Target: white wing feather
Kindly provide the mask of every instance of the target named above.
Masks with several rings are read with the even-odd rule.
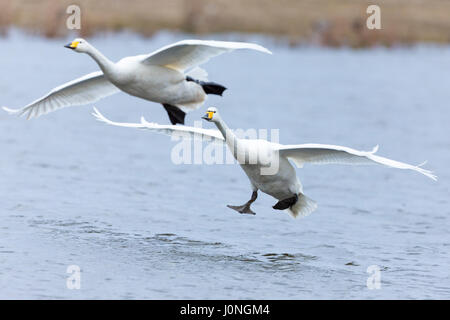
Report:
[[[393,168],[414,170],[434,180],[438,179],[431,171],[421,168],[423,164],[416,166],[404,163],[375,155],[375,153],[378,149],[378,145],[371,152],[361,151],[346,147],[333,145],[313,144],[303,144],[301,145],[284,145],[279,148],[279,155],[292,160],[298,167],[302,167],[304,163],[321,164],[348,164],[353,165],[376,164],[381,164]]]
[[[250,43],[240,42],[212,41],[192,40],[184,40],[164,47],[150,54],[144,58],[143,63],[153,65],[166,66],[183,72],[188,69],[195,67],[206,62],[210,59],[223,53],[238,49],[249,49],[271,54],[269,50],[259,45]]]
[[[175,125],[161,125],[156,123],[152,123],[148,122],[141,116],[141,123],[130,123],[114,122],[108,119],[104,116],[94,107],[93,116],[98,120],[114,126],[126,127],[133,128],[149,130],[155,132],[170,135],[177,135],[183,138],[193,139],[194,140],[198,139],[204,141],[210,141],[223,143],[224,139],[220,131],[216,130],[206,129],[187,126]]]
[[[82,105],[95,102],[102,98],[116,93],[121,91],[106,79],[101,71],[91,73],[62,85],[54,89],[43,97],[20,109],[11,109],[3,107],[4,110],[11,114],[15,114],[19,116],[27,114],[27,119],[34,118],[61,108],[77,105]]]

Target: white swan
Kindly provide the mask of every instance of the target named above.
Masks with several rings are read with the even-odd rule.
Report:
[[[269,50],[257,44],[237,42],[186,40],[169,45],[149,54],[123,58],[117,63],[112,62],[84,39],[76,39],[65,47],[80,53],[86,53],[93,58],[100,67],[101,71],[91,73],[82,77],[59,86],[43,97],[20,109],[11,109],[4,107],[2,108],[11,114],[26,115],[28,120],[64,107],[88,104],[118,92],[123,91],[131,95],[162,104],[167,111],[172,124],[180,123],[184,124],[185,112],[199,107],[206,98],[206,94],[214,94],[221,95],[226,88],[221,85],[211,82],[207,82],[207,72],[197,66],[213,57],[237,49],[250,49],[271,54]]]
[[[207,137],[215,141],[225,141],[235,157],[238,161],[250,180],[253,192],[250,200],[241,206],[227,206],[241,213],[255,214],[249,206],[256,200],[258,190],[270,195],[279,200],[272,208],[279,210],[287,210],[293,217],[302,216],[307,216],[317,208],[317,204],[312,200],[304,195],[302,186],[290,161],[291,160],[299,167],[303,167],[304,163],[319,164],[330,164],[334,163],[355,165],[370,164],[381,164],[393,168],[414,170],[436,181],[436,176],[430,171],[417,166],[411,165],[375,155],[378,146],[369,152],[355,150],[347,147],[333,145],[315,144],[284,145],[263,140],[239,139],[228,127],[222,119],[216,108],[208,108],[207,112],[203,119],[215,123],[219,130],[212,130],[183,126],[163,126],[147,122],[141,117],[141,123],[120,123],[107,120],[96,108],[93,114],[97,119],[111,125],[144,129],[170,134],[181,131],[190,133],[189,137]],[[270,172],[270,168],[275,168],[278,170]],[[250,159],[257,160],[251,163]]]

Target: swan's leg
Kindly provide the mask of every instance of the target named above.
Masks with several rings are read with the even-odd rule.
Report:
[[[279,210],[284,210],[289,208],[293,205],[298,201],[298,196],[296,193],[294,196],[289,198],[278,201],[273,207],[274,209]]]
[[[242,214],[251,214],[255,215],[255,212],[252,211],[250,207],[250,206],[257,198],[257,191],[253,191],[252,195],[250,200],[243,205],[239,206],[235,206],[229,205],[226,206],[237,211]]]

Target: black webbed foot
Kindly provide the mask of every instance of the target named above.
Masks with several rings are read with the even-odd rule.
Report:
[[[242,214],[250,214],[255,215],[256,213],[251,210],[250,205],[245,204],[240,206],[227,205],[227,207],[237,211]]]
[[[257,199],[257,191],[253,191],[251,198],[248,202],[243,205],[238,206],[228,205],[226,206],[232,209],[237,211],[242,214],[250,214],[255,215],[256,213],[252,211],[250,207],[253,202]]]
[[[185,120],[185,117],[186,113],[176,106],[175,106],[168,104],[163,104],[163,106],[168,114],[170,120],[173,125],[176,125],[177,123],[184,124]]]
[[[278,201],[273,207],[273,209],[280,210],[284,210],[289,208],[293,205],[298,201],[298,196],[296,193],[294,196],[289,198]]]

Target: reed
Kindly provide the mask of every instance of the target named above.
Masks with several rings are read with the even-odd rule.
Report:
[[[14,26],[49,37],[63,36],[69,32],[66,28],[65,20],[67,16],[65,10],[69,4],[78,4],[82,11],[82,27],[80,34],[85,36],[104,31],[132,30],[145,36],[150,36],[161,29],[187,32],[198,34],[233,32],[258,33],[288,38],[292,45],[311,42],[329,46],[339,46],[364,47],[379,44],[389,46],[395,44],[407,44],[419,42],[450,43],[450,0],[380,0],[376,1],[358,0],[167,0],[29,0],[0,0],[0,30],[4,34],[9,26]],[[382,8],[382,30],[369,30],[365,27],[367,5],[376,3]]]

